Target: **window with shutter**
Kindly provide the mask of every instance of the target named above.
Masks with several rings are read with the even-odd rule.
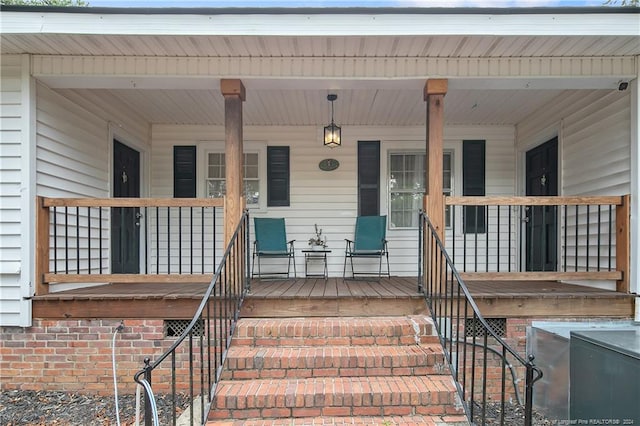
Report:
[[[465,140],[463,143],[463,156],[462,160],[463,176],[462,187],[463,185],[463,196],[482,196],[486,195],[485,191],[486,185],[485,181],[486,169],[486,142],[483,140]],[[486,233],[485,206],[465,206],[463,212],[463,233]]]
[[[267,206],[290,206],[290,171],[289,146],[269,146],[267,149]]]
[[[196,146],[174,146],[173,165],[173,174],[174,186],[173,193],[175,198],[196,198]]]

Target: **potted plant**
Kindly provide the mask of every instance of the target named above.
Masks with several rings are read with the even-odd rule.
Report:
[[[327,247],[326,238],[322,234],[322,229],[318,228],[317,224],[314,224],[315,231],[315,235],[309,239],[308,243],[312,250],[322,250]]]

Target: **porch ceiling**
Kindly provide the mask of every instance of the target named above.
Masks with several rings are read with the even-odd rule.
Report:
[[[329,92],[337,93],[339,97],[335,104],[335,118],[338,125],[387,126],[417,126],[425,124],[426,108],[422,92],[424,81],[418,82],[413,89],[351,89],[347,87],[339,89],[277,90],[253,89],[251,83],[247,81],[247,99],[243,106],[243,122],[249,126],[303,126],[307,125],[320,126],[327,124],[330,112],[326,97]],[[163,124],[193,124],[224,125],[224,100],[219,90],[162,90],[158,89],[140,90],[116,89],[60,89],[59,92],[66,96],[114,98],[128,105],[150,123]],[[445,97],[445,117],[447,124],[477,124],[514,125],[536,110],[559,96],[568,96],[568,90],[452,90]]]
[[[332,9],[311,11],[294,9],[286,14],[277,13],[207,10],[176,14],[174,10],[142,15],[125,11],[111,12],[89,8],[74,14],[3,12],[0,45],[2,54],[16,54],[160,58],[274,58],[296,62],[308,58],[318,59],[321,68],[329,66],[331,60],[341,61],[377,59],[378,69],[388,58],[401,71],[404,61],[435,59],[460,61],[459,69],[467,67],[462,61],[498,58],[517,61],[509,68],[516,69],[530,58],[633,57],[640,54],[640,43],[636,32],[639,14],[544,10],[518,12],[420,9],[360,11],[332,14]],[[232,78],[241,78],[248,91],[243,113],[245,125],[326,125],[329,115],[328,93],[338,93],[334,116],[339,125],[393,125],[400,126],[423,125],[425,121],[425,105],[422,92],[426,78],[359,78],[341,79],[306,75],[303,69],[295,78],[265,78],[263,68],[240,67]],[[219,91],[219,76],[146,81],[140,77],[119,79],[105,75],[90,81],[70,72],[67,76],[37,76],[46,84],[66,96],[105,97],[124,102],[151,124],[199,124],[222,125],[224,121],[223,99]],[[615,90],[619,77],[614,73],[585,80],[550,75],[541,80],[486,78],[491,72],[480,75],[449,79],[449,91],[445,100],[445,120],[447,124],[477,124],[514,125],[555,98],[567,95],[569,90]]]

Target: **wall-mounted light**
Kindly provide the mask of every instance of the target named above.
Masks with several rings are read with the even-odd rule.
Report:
[[[333,148],[341,145],[341,128],[335,124],[334,119],[334,112],[333,103],[337,98],[337,94],[330,94],[326,97],[331,103],[331,121],[329,125],[324,127],[324,145]]]

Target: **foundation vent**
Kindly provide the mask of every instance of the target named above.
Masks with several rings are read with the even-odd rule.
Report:
[[[467,318],[465,321],[465,337],[483,337],[484,328],[482,326],[481,322],[476,318]],[[485,318],[486,321],[490,328],[500,337],[506,337],[506,318]]]
[[[187,328],[192,320],[164,320],[164,333],[165,337],[179,337]],[[195,325],[192,331],[194,337],[204,336],[204,320],[200,319]]]

